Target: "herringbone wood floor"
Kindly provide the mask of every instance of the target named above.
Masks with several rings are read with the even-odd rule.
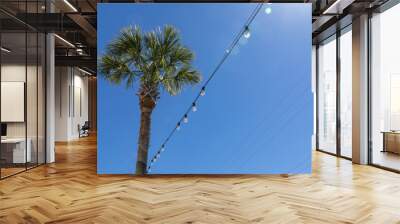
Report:
[[[338,223],[400,223],[400,175],[371,167],[354,165],[348,161],[320,153],[314,153],[313,175],[273,176],[180,176],[137,177],[131,176],[96,176],[96,139],[92,137],[80,141],[57,145],[57,163],[40,167],[7,179],[0,181],[0,223],[174,223]]]

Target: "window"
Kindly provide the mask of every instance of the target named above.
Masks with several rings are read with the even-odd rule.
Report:
[[[352,37],[351,26],[350,26],[341,31],[340,42],[340,123],[340,154],[345,157],[352,158]]]
[[[318,149],[332,153],[336,153],[336,74],[336,36],[333,36],[326,41],[319,45],[318,52],[318,122]]]
[[[0,178],[4,178],[11,175],[18,173],[45,163],[45,54],[45,35],[39,31],[8,15],[0,12],[0,17],[7,18],[11,23],[0,23],[0,45],[1,49],[0,66],[0,90],[1,94],[0,101],[0,109],[1,113],[0,118],[1,127],[0,162]],[[0,6],[19,6],[13,8],[22,16],[26,13],[39,13],[43,11],[40,6],[44,4],[43,1],[25,2],[13,2],[1,2]]]
[[[400,21],[400,5],[397,5],[379,14],[375,14],[371,20],[372,47],[371,52],[372,63],[371,82],[371,109],[370,114],[372,123],[370,132],[371,132],[372,147],[370,156],[373,164],[393,169],[400,170],[400,76],[400,65],[398,56],[400,51],[400,34],[398,31],[398,21]]]

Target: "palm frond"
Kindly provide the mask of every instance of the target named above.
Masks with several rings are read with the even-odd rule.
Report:
[[[169,25],[166,25],[163,30],[162,39],[162,44],[164,53],[167,52],[173,51],[173,47],[174,48],[179,45],[180,40],[178,32],[175,28]]]
[[[181,44],[178,30],[167,24],[163,29],[159,28],[153,31],[146,33],[142,33],[138,27],[129,27],[122,30],[120,34],[107,48],[106,53],[101,59],[99,63],[99,69],[101,73],[106,79],[115,84],[119,84],[122,82],[126,82],[127,87],[132,86],[134,82],[138,80],[142,86],[153,91],[158,92],[160,88],[164,88],[168,92],[174,95],[180,92],[185,85],[193,85],[201,81],[201,77],[199,72],[192,68],[191,64],[194,58],[193,52],[188,48]]]
[[[172,95],[175,95],[181,92],[184,86],[189,85],[194,85],[200,82],[201,81],[201,77],[200,73],[193,69],[188,65],[184,66],[173,74],[166,75],[162,82],[165,90]]]
[[[126,81],[126,87],[128,88],[132,86],[135,79],[139,77],[140,77],[140,71],[133,71],[129,68],[129,64],[127,61],[112,55],[106,55],[101,58],[100,64],[99,62],[99,67],[100,75],[101,73],[104,77],[104,78],[111,82],[111,83],[119,85],[121,82]]]
[[[144,59],[143,60],[142,49],[143,51],[142,34],[140,28],[136,27],[128,27],[122,30],[118,38],[113,41],[107,48],[107,54],[114,55],[129,57],[134,62],[136,66],[140,66]]]

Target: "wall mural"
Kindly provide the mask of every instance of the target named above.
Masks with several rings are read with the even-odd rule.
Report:
[[[313,130],[313,97],[311,88],[311,4],[284,4],[251,3],[243,4],[98,4],[98,11],[98,157],[98,174],[260,174],[311,173],[311,138]]]

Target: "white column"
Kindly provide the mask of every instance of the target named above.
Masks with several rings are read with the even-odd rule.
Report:
[[[352,71],[352,93],[353,97],[352,104],[352,159],[354,163],[361,164],[368,164],[368,15],[362,15],[354,19],[353,18],[352,30],[353,34],[352,35]]]
[[[54,143],[55,127],[55,49],[54,34],[47,34],[46,39],[46,50],[47,48],[46,57],[47,66],[46,69],[46,111],[46,153],[46,163],[51,163],[55,161],[55,147]]]

